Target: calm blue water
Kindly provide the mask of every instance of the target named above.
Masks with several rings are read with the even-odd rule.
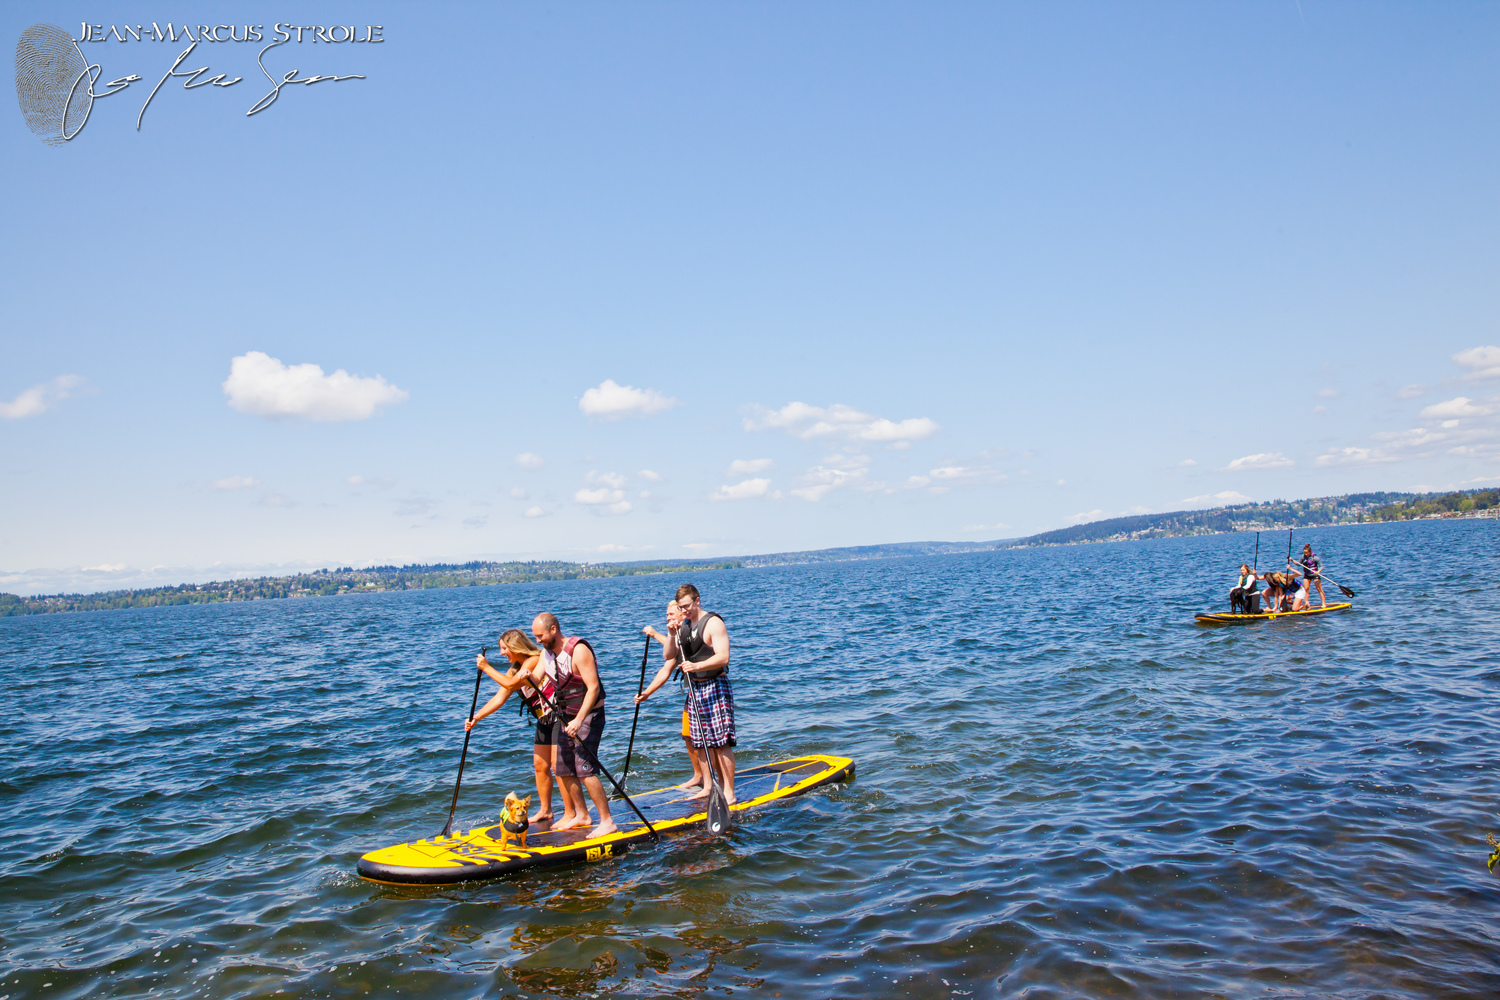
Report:
[[[1252,541],[1244,535],[703,574],[692,577],[731,627],[743,763],[823,751],[856,757],[859,779],[749,816],[723,841],[690,834],[605,864],[538,871],[456,889],[403,890],[363,883],[351,873],[360,852],[437,831],[447,811],[478,646],[545,609],[597,642],[614,711],[604,759],[623,757],[644,622],[654,621],[680,577],[638,578],[0,620],[0,664],[9,705],[0,722],[0,997],[552,997],[741,995],[799,997],[1476,997],[1500,994],[1500,882],[1483,865],[1500,810],[1500,521],[1421,523],[1307,531],[1331,575],[1361,592],[1353,613],[1216,630],[1192,625],[1192,612],[1218,607]],[[480,726],[459,812],[462,827],[493,820],[504,792],[530,790],[529,732],[507,711]],[[659,697],[643,716],[632,785],[652,788],[684,777],[674,700]],[[1286,536],[1264,535],[1260,566],[1272,563]]]

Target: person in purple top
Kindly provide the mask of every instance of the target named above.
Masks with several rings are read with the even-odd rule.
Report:
[[[1317,555],[1313,553],[1310,544],[1304,544],[1301,560],[1304,575],[1309,585],[1316,588],[1320,601],[1320,607],[1327,607],[1326,597],[1323,590],[1320,569],[1321,564]]]

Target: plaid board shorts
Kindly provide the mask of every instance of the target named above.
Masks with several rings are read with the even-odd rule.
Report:
[[[736,743],[732,687],[728,675],[722,675],[701,683],[688,682],[687,703],[691,743],[697,747],[734,747]]]

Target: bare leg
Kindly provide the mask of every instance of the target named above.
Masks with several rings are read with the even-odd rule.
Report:
[[[550,822],[553,814],[552,807],[552,791],[553,785],[551,763],[552,749],[549,745],[534,747],[533,761],[538,804],[538,811],[528,819],[533,824],[544,821]]]
[[[591,819],[584,802],[579,778],[571,776],[558,776],[558,781],[564,802],[565,812],[563,819],[550,827],[554,831],[560,831],[588,825]]]
[[[693,776],[691,780],[680,784],[676,788],[683,790],[697,790],[706,787],[705,768],[698,750],[692,744],[690,738],[684,737],[686,751],[693,766]]]
[[[565,778],[558,776],[557,783],[563,802],[563,816],[561,821],[553,825],[552,829],[567,829],[589,820],[585,809],[583,821],[578,818],[578,804],[581,798],[573,792]],[[558,752],[557,745],[552,745],[551,750],[552,772],[556,772]]]
[[[1314,583],[1320,599],[1320,607],[1327,607],[1327,601],[1322,587],[1321,578],[1318,578]]]
[[[727,747],[712,748],[708,751],[713,755],[714,762],[719,774],[726,801],[731,805],[736,802],[735,785],[735,761],[733,747]]]
[[[610,813],[608,799],[600,779],[596,776],[591,775],[582,779],[584,787],[586,787],[598,813],[600,821],[596,827],[590,831],[589,837],[601,837],[617,831],[617,827]],[[588,816],[586,810],[583,815]]]

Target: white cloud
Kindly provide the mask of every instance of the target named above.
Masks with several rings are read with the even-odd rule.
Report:
[[[464,527],[474,529],[483,528],[489,519],[488,515],[476,515],[464,519],[462,523]]]
[[[1408,384],[1397,391],[1396,395],[1398,399],[1409,399],[1418,397],[1426,393],[1427,389],[1426,385],[1416,384]]]
[[[913,477],[907,480],[909,486],[915,479],[921,478],[939,481],[944,491],[951,487],[1003,482],[1008,478],[988,467],[980,466],[975,467],[956,465],[952,465],[930,469],[925,477]]]
[[[1198,464],[1196,460],[1192,459],[1185,459],[1177,463],[1178,467],[1186,468],[1195,466]]]
[[[750,499],[764,496],[767,492],[771,483],[771,479],[761,478],[745,479],[735,485],[722,485],[709,497],[713,501],[724,501]]]
[[[257,502],[261,506],[270,507],[297,506],[296,502],[285,496],[277,493],[270,493],[261,497]]]
[[[1445,429],[1451,429],[1457,427],[1460,422],[1458,419],[1449,419],[1441,422],[1440,426]]]
[[[612,490],[622,490],[627,484],[628,480],[626,476],[612,472],[603,473],[591,470],[585,477],[586,483],[595,484],[601,484]]]
[[[964,526],[960,531],[967,532],[985,532],[1011,529],[1011,525],[1003,522],[998,522],[992,525],[987,525],[981,524]]]
[[[733,461],[727,471],[730,476],[748,476],[769,470],[774,467],[774,460],[767,458],[762,459],[738,459]]]
[[[1316,459],[1315,464],[1320,467],[1351,466],[1363,466],[1389,463],[1397,460],[1396,458],[1385,454],[1378,449],[1356,447],[1332,448]]]
[[[545,516],[546,513],[542,507],[538,506],[529,507],[524,513],[523,516],[529,518],[536,518]]]
[[[26,389],[10,402],[0,401],[0,419],[19,419],[38,415],[50,409],[77,392],[86,390],[88,386],[87,380],[75,374],[63,374],[48,382],[39,384]]]
[[[904,484],[906,488],[913,489],[918,489],[928,486],[930,482],[930,478],[922,475],[910,475]]]
[[[1452,360],[1471,371],[1462,377],[1467,381],[1500,378],[1500,346],[1481,346],[1462,351],[1452,356]]]
[[[642,469],[637,474],[639,477],[650,482],[654,482],[659,483],[664,481],[664,477],[660,474],[650,469]]]
[[[677,400],[666,396],[654,389],[640,389],[630,386],[622,386],[607,378],[598,386],[585,391],[579,401],[579,409],[587,416],[609,419],[619,419],[631,416],[646,416],[669,409],[677,404]]]
[[[580,489],[573,494],[575,502],[592,508],[598,513],[605,513],[618,515],[627,513],[633,509],[629,501],[624,499],[623,489],[606,487],[592,489]]]
[[[232,359],[229,377],[221,384],[230,406],[240,412],[268,418],[296,417],[316,421],[343,421],[368,419],[381,407],[406,401],[410,395],[379,376],[370,377],[352,376],[342,368],[327,376],[318,365],[310,363],[290,366],[259,351],[252,351]]]
[[[544,459],[539,455],[529,452],[524,452],[516,455],[515,462],[523,468],[534,470],[542,468],[545,464]]]
[[[879,442],[897,446],[928,438],[940,429],[936,421],[923,417],[894,421],[858,411],[841,403],[824,408],[793,401],[779,410],[756,409],[756,415],[744,418],[743,425],[746,430],[784,429],[791,435],[807,440],[829,437],[857,441]]]
[[[1287,467],[1294,465],[1294,461],[1279,453],[1258,453],[1239,458],[1232,461],[1221,471],[1238,471],[1261,470]]]
[[[1315,406],[1311,410],[1311,414],[1319,414],[1327,412],[1328,408],[1327,406],[1320,404]]]
[[[1495,411],[1493,406],[1477,403],[1467,397],[1460,396],[1450,400],[1425,407],[1420,414],[1423,418],[1436,419],[1447,419],[1488,415]]]
[[[1332,388],[1323,388],[1317,392],[1317,396],[1321,398],[1337,398],[1340,394],[1339,390]]]
[[[1205,504],[1217,506],[1241,504],[1251,502],[1250,497],[1236,491],[1223,491],[1218,493],[1201,495],[1183,499],[1181,503],[1197,505]]]
[[[513,487],[509,492],[510,498],[522,501],[529,500],[529,494],[524,488],[518,487]]]
[[[229,476],[209,482],[212,489],[220,491],[234,491],[251,488],[260,485],[260,481],[254,477],[244,476]]]
[[[850,486],[879,489],[879,484],[872,483],[866,478],[867,468],[853,464],[853,460],[831,455],[823,464],[809,469],[800,479],[800,487],[788,491],[793,495],[811,502],[817,502],[834,490]]]
[[[1059,479],[1055,482],[1057,487],[1064,487],[1067,485],[1065,479]]]
[[[374,477],[368,477],[361,475],[350,475],[345,480],[350,486],[359,487],[368,485],[384,489],[392,488],[396,482],[394,478],[388,476]]]

